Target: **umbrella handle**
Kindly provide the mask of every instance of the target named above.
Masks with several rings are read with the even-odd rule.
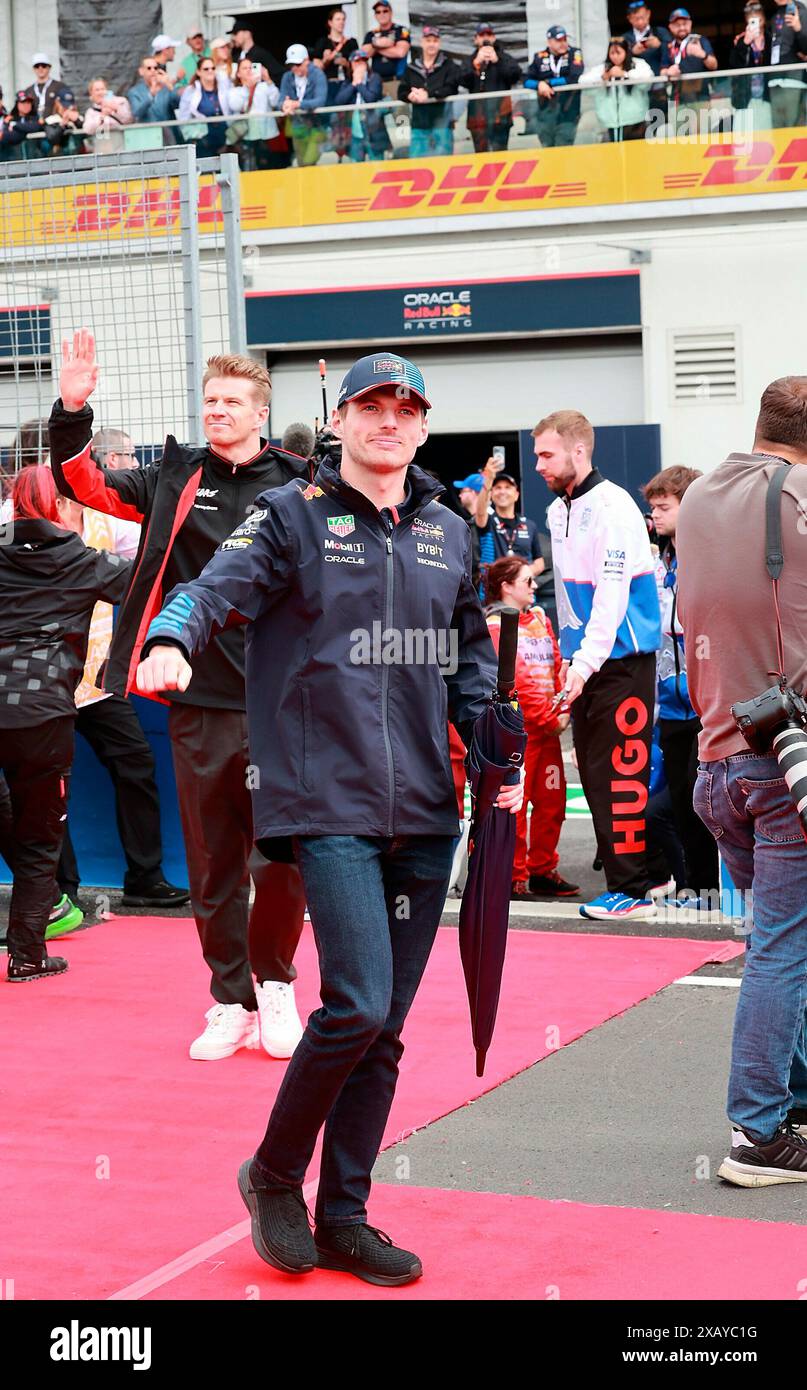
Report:
[[[505,607],[501,612],[497,680],[496,684],[498,697],[505,702],[510,699],[515,685],[515,675],[519,627],[519,611],[514,607]]]

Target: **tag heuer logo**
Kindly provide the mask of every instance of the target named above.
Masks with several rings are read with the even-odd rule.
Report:
[[[327,524],[330,531],[342,538],[352,533],[355,529],[355,523],[353,514],[348,514],[343,516],[327,518]]]

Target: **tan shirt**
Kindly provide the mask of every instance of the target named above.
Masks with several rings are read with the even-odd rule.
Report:
[[[678,612],[684,629],[689,695],[704,727],[699,739],[699,756],[707,762],[747,750],[747,745],[730,712],[731,704],[757,696],[776,682],[773,673],[777,664],[776,626],[772,584],[765,566],[765,502],[768,482],[782,461],[769,455],[732,453],[722,465],[690,486],[682,501],[675,538],[678,558]],[[803,693],[807,685],[807,465],[792,465],[782,496],[782,532],[784,563],[779,585],[786,674],[792,687]]]

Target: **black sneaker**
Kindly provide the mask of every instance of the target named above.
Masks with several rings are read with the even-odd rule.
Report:
[[[788,1113],[787,1122],[788,1126],[792,1128],[802,1137],[807,1139],[807,1108],[794,1108]]]
[[[530,875],[529,882],[529,892],[540,897],[557,898],[573,897],[579,893],[579,886],[565,881],[557,871],[553,870],[549,875]]]
[[[754,1141],[741,1128],[733,1127],[731,1151],[718,1170],[718,1175],[727,1181],[743,1187],[757,1187],[792,1182],[807,1182],[807,1139],[797,1132],[789,1121],[782,1124],[771,1140],[765,1143]]]
[[[125,890],[122,897],[122,905],[136,907],[155,907],[173,908],[183,905],[189,901],[190,897],[189,891],[172,885],[163,879],[137,890]]]
[[[316,1226],[315,1238],[319,1268],[348,1272],[368,1283],[386,1286],[400,1286],[414,1281],[422,1275],[422,1265],[417,1256],[411,1252],[396,1247],[386,1233],[365,1223],[343,1227]]]
[[[255,1250],[265,1262],[286,1273],[301,1274],[311,1272],[317,1263],[316,1251],[309,1223],[307,1208],[300,1188],[266,1184],[257,1171],[253,1160],[248,1160],[241,1165],[238,1174],[239,1190],[252,1218],[252,1239]]]
[[[7,981],[13,983],[24,982],[46,978],[63,973],[68,970],[68,962],[65,958],[57,957],[46,957],[38,963],[25,962],[9,956],[7,975]]]

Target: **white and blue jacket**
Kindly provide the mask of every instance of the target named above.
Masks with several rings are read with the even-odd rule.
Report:
[[[662,620],[662,643],[657,660],[657,697],[660,719],[691,720],[697,717],[688,696],[684,635],[677,611],[677,557],[673,544],[669,543],[656,563],[656,580]]]
[[[570,495],[564,494],[551,504],[546,515],[552,543],[561,652],[585,681],[600,669],[605,661],[658,650],[661,638],[660,612],[650,542],[643,516],[628,492],[607,480],[595,468]]]

